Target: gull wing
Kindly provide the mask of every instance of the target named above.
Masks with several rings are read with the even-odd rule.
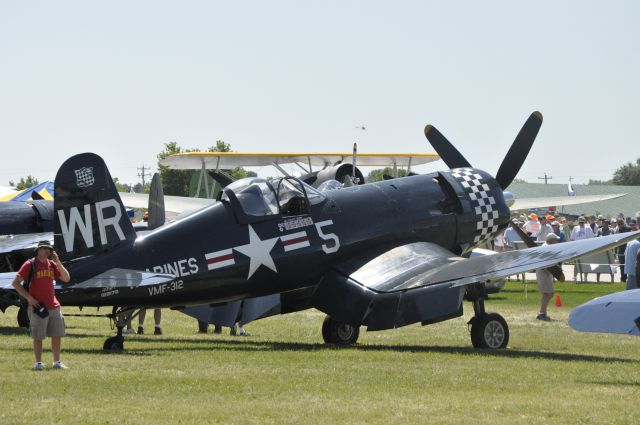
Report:
[[[367,325],[370,330],[388,329],[418,322],[426,324],[462,315],[461,303],[467,286],[477,283],[500,279],[510,275],[547,267],[619,245],[640,237],[639,231],[585,240],[538,247],[466,259],[458,257],[438,245],[422,242],[408,244],[385,250],[366,252],[338,265],[324,276],[312,299],[312,305],[336,319],[356,326]]]

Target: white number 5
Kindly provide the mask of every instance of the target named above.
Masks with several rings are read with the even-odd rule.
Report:
[[[339,239],[337,235],[333,233],[326,233],[328,234],[323,233],[322,228],[329,225],[333,225],[333,220],[327,220],[321,222],[315,223],[316,228],[319,235],[322,239],[327,241],[332,240],[333,242],[332,246],[328,246],[328,244],[323,244],[322,247],[323,251],[327,254],[337,252],[340,247],[340,243]]]

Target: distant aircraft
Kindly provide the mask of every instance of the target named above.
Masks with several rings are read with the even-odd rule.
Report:
[[[463,299],[472,302],[471,341],[474,347],[503,349],[509,341],[509,328],[502,315],[485,312],[485,282],[534,269],[543,268],[624,243],[639,236],[640,231],[466,259],[462,257],[506,228],[511,215],[503,194],[523,164],[542,122],[542,115],[536,112],[529,117],[507,154],[495,177],[474,167],[431,125],[424,132],[450,170],[354,186],[322,193],[293,176],[270,180],[251,178],[239,180],[224,188],[217,203],[137,237],[102,159],[94,154],[77,154],[62,165],[55,179],[55,245],[72,276],[71,285],[57,286],[57,296],[65,306],[114,306],[109,317],[117,321],[117,335],[105,340],[104,349],[123,349],[121,313],[149,307],[170,307],[178,310],[191,305],[212,304],[270,295],[279,295],[282,314],[314,307],[327,314],[321,329],[326,343],[352,344],[357,341],[361,325],[371,331],[397,328],[418,322],[427,325],[463,315]],[[0,287],[8,289],[16,273],[0,273]]]
[[[576,330],[586,332],[613,333],[640,336],[640,289],[635,289],[615,293],[593,299],[575,308],[570,314],[568,322],[571,327]]]

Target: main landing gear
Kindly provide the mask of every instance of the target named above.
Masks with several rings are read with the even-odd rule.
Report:
[[[484,300],[486,296],[486,292],[484,284],[479,284],[468,287],[465,297],[473,303],[475,316],[467,323],[470,327],[471,341],[474,348],[497,349],[505,348],[509,340],[509,328],[504,318],[500,315],[496,313],[487,313],[485,310]]]
[[[322,326],[322,335],[325,343],[343,345],[350,345],[355,344],[359,336],[359,328],[346,323],[337,321],[329,316],[326,316]]]

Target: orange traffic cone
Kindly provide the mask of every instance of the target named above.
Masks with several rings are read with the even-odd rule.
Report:
[[[559,294],[557,294],[556,297],[555,306],[558,307],[562,307],[562,302],[561,298]]]

